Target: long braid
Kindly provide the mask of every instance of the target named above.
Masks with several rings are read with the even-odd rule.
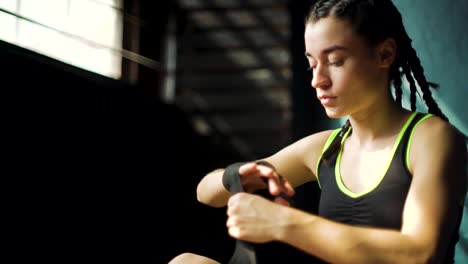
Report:
[[[430,88],[438,88],[438,85],[434,83],[428,82],[425,76],[423,67],[412,45],[412,40],[408,35],[404,27],[402,17],[392,2],[393,1],[387,1],[396,16],[396,32],[393,37],[394,37],[400,50],[399,58],[396,62],[397,65],[401,66],[410,85],[410,94],[411,110],[415,111],[416,107],[416,95],[418,92],[414,81],[415,79],[423,94],[422,97],[430,113],[434,114],[448,121],[448,119],[442,112],[432,95]],[[397,79],[393,79],[394,83]]]
[[[322,158],[325,162],[329,162],[329,161],[333,154],[340,150],[341,145],[341,141],[351,125],[349,119],[348,119],[342,127],[338,135],[333,140],[330,144],[329,146],[324,153],[323,152]]]
[[[417,90],[415,82],[411,73],[412,72],[409,64],[407,63],[406,62],[403,66],[403,70],[407,80],[410,86],[410,96],[411,110],[414,111],[416,110],[416,96]]]
[[[391,76],[390,79],[393,80],[393,84],[395,92],[395,100],[401,107],[402,103],[402,86],[401,75],[400,71],[398,67],[394,67],[391,72]]]
[[[432,95],[431,87],[438,88],[437,84],[427,82],[424,72],[424,70],[418,57],[417,56],[416,52],[409,41],[407,49],[408,58],[408,62],[411,66],[414,77],[417,81],[420,88],[423,93],[423,99],[427,107],[429,112],[438,116],[448,121],[448,119],[442,112],[438,105],[435,101]]]

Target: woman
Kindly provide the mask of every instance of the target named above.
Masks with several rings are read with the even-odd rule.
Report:
[[[426,80],[423,69],[404,27],[400,13],[390,0],[332,0],[315,2],[306,20],[305,39],[306,54],[312,75],[312,85],[329,118],[348,118],[342,129],[325,131],[305,137],[262,161],[237,164],[211,172],[202,179],[197,188],[198,201],[216,207],[227,206],[227,225],[229,235],[236,239],[256,243],[279,241],[331,263],[453,263],[453,255],[466,187],[466,150],[464,138],[447,120],[432,97],[430,87],[436,86]],[[287,202],[280,193],[292,197],[295,187],[316,180],[322,189],[318,215],[310,214],[287,206]],[[406,78],[411,90],[411,111],[401,108],[402,90],[402,77]],[[211,260],[194,254],[183,254],[171,262],[217,263]],[[416,82],[419,87],[430,114],[416,113]],[[266,187],[276,198],[272,201],[251,193]],[[229,190],[232,184],[239,180],[246,192],[233,194]]]

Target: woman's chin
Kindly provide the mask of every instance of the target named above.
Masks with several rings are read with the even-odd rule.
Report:
[[[346,114],[344,112],[340,111],[336,108],[325,107],[325,111],[328,117],[331,118],[341,118],[346,116]]]

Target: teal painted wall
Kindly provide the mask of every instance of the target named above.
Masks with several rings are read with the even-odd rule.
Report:
[[[468,135],[468,105],[466,97],[468,92],[468,1],[464,0],[437,1],[433,0],[394,0],[395,4],[402,14],[404,23],[423,66],[428,80],[440,84],[440,89],[434,92],[434,96],[439,103],[443,112],[447,115],[451,122],[466,135]],[[460,232],[460,241],[457,245],[456,252],[456,264],[468,264],[468,197],[467,197],[464,210],[464,216]]]
[[[439,1],[431,0],[394,0],[395,5],[397,6],[402,14],[405,25],[408,33],[413,40],[413,44],[420,58],[428,80],[440,84],[440,89],[434,92],[435,96],[444,112],[446,113],[453,124],[466,134],[468,134],[468,106],[465,98],[468,88],[468,1],[464,0]]]

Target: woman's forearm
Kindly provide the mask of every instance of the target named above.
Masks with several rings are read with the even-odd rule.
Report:
[[[435,249],[435,242],[426,240],[422,238],[415,239],[414,237],[403,234],[398,231],[351,226],[327,220],[318,216],[307,214],[298,210],[292,209],[287,214],[291,221],[280,233],[278,239],[295,247],[332,263],[428,263]]]
[[[228,190],[226,190],[222,182],[222,177],[225,169],[217,169],[207,174],[199,183],[197,187],[197,197],[198,201],[204,204],[214,207],[221,207],[226,206],[228,200],[231,194]]]

